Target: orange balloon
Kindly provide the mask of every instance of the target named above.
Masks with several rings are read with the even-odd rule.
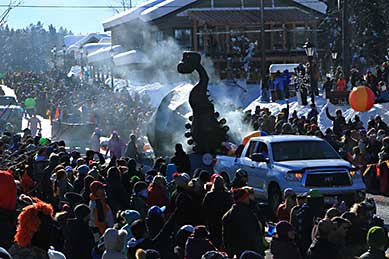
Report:
[[[360,112],[364,112],[368,111],[374,106],[375,100],[375,95],[372,90],[368,87],[364,86],[359,86],[354,88],[353,89],[349,95],[349,101],[350,105],[355,111]]]

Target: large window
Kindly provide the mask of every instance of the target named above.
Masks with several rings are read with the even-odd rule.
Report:
[[[276,25],[271,28],[276,31],[273,32],[273,49],[284,49],[284,30],[282,26],[280,25]]]
[[[294,32],[295,40],[295,47],[298,48],[303,48],[303,46],[306,40],[305,29],[306,28],[302,25],[295,27],[295,34]]]
[[[186,49],[191,49],[192,47],[192,29],[186,28],[184,29],[175,29],[174,32],[174,36],[177,43],[182,47]]]

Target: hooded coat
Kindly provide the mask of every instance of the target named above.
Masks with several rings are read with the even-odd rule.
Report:
[[[127,259],[125,255],[121,252],[125,244],[127,237],[127,232],[123,230],[107,229],[104,234],[104,245],[106,249],[102,257],[102,259]]]
[[[94,237],[90,230],[87,222],[84,222],[80,219],[68,219],[64,231],[65,244],[64,245],[64,252],[67,258],[77,258],[90,259],[92,258],[91,253],[94,246]]]

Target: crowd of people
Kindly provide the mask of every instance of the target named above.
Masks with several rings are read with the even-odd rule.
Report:
[[[386,231],[381,220],[375,216],[375,204],[368,200],[348,207],[343,202],[326,210],[322,194],[317,190],[298,195],[291,189],[284,190],[284,202],[280,204],[275,214],[274,224],[270,223],[265,209],[257,204],[253,189],[248,186],[248,173],[239,168],[231,182],[226,173],[211,173],[205,170],[191,168],[190,160],[180,145],[176,145],[176,153],[170,160],[156,159],[152,169],[145,171],[138,167],[136,159],[124,156],[105,161],[104,156],[98,152],[90,150],[84,156],[75,151],[68,152],[64,141],[54,142],[31,137],[27,134],[17,141],[1,142],[0,151],[2,159],[0,175],[0,186],[2,193],[0,200],[0,242],[2,258],[101,258],[106,259],[137,258],[186,258],[190,259],[263,258],[268,248],[274,259],[353,258],[358,255],[364,258],[384,258],[388,243]],[[270,243],[266,236],[272,236]]]
[[[119,132],[123,136],[127,136],[129,131],[136,133],[145,129],[145,124],[151,117],[153,109],[150,103],[150,97],[146,95],[133,94],[132,97],[127,90],[116,91],[110,87],[106,86],[102,81],[82,80],[73,76],[69,77],[64,73],[57,70],[53,70],[48,72],[42,73],[22,72],[5,74],[4,80],[4,84],[8,86],[14,90],[17,98],[20,103],[30,115],[36,113],[52,120],[57,120],[62,122],[77,123],[89,123],[97,125],[107,136],[113,129]],[[31,110],[28,102],[31,98],[34,103]]]

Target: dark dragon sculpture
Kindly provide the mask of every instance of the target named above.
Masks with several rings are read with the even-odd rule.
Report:
[[[177,67],[178,72],[182,74],[189,74],[195,71],[198,72],[200,80],[192,89],[189,96],[189,103],[192,109],[193,115],[190,117],[191,123],[187,123],[185,126],[189,131],[185,133],[185,137],[189,138],[188,143],[189,145],[193,145],[193,151],[200,154],[209,153],[214,154],[218,152],[222,146],[222,142],[227,140],[227,131],[229,130],[228,126],[223,125],[227,122],[224,118],[218,121],[219,113],[215,112],[214,106],[208,95],[208,86],[209,78],[205,69],[201,64],[201,57],[199,53],[187,51],[183,53],[183,57]]]

